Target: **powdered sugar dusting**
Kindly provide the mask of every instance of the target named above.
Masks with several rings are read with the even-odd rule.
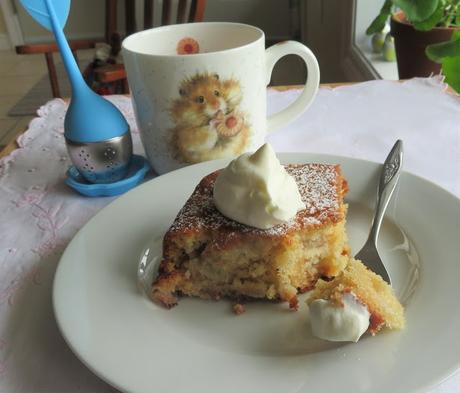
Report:
[[[241,233],[252,234],[259,236],[283,236],[289,231],[302,228],[318,226],[328,222],[336,222],[344,218],[340,209],[343,196],[343,180],[338,166],[325,164],[301,164],[299,165],[286,165],[285,167],[288,173],[293,176],[298,186],[299,191],[306,208],[298,213],[293,219],[288,222],[277,225],[269,229],[260,229],[247,226],[234,221],[223,216],[216,208],[213,201],[213,188],[218,172],[214,172],[203,179],[179,213],[169,231],[176,232],[210,230],[221,230],[225,228],[227,237],[236,236]]]

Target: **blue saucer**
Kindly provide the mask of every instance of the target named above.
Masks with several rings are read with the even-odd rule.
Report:
[[[138,185],[145,175],[150,169],[150,165],[145,158],[139,155],[133,155],[127,175],[124,179],[111,183],[89,183],[78,171],[74,166],[70,167],[67,172],[66,184],[85,196],[93,197],[108,196],[114,196],[119,195],[133,188]]]

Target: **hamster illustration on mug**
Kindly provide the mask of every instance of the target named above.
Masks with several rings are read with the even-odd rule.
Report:
[[[183,80],[180,84],[178,91],[178,97],[172,101],[170,108],[170,114],[175,126],[172,130],[172,141],[176,157],[180,161],[187,163],[195,163],[213,159],[236,156],[245,151],[249,142],[251,132],[247,114],[239,109],[243,97],[240,83],[235,79],[221,80],[218,74],[205,72],[196,74]]]

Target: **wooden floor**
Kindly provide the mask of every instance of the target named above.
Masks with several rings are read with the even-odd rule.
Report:
[[[0,151],[13,140],[22,132],[26,129],[33,116],[12,117],[8,115],[9,110],[40,80],[47,75],[47,71],[45,58],[42,54],[32,55],[18,55],[12,50],[2,50],[0,53]],[[86,53],[82,53],[83,56],[91,58],[93,53],[89,51]],[[57,56],[56,61],[60,60]]]
[[[20,98],[24,96],[30,88],[46,74],[46,64],[43,55],[33,55],[21,56],[17,55],[12,51],[0,51],[0,146],[8,144],[20,132],[26,128],[32,117],[28,116],[20,117],[9,117],[8,112]]]

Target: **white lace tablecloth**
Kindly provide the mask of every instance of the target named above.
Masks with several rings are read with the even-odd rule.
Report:
[[[65,172],[69,164],[63,140],[63,120],[67,104],[60,100],[52,100],[42,107],[26,132],[18,140],[20,147],[0,162],[0,393],[56,392],[63,393],[86,392],[117,392],[93,374],[76,358],[65,343],[59,332],[52,312],[51,291],[54,272],[61,253],[76,232],[99,210],[110,202],[113,198],[88,198],[78,195],[64,184]],[[460,197],[460,98],[445,92],[446,87],[438,77],[428,79],[415,79],[402,84],[386,81],[375,81],[333,89],[321,89],[312,107],[299,119],[284,129],[267,137],[277,151],[308,151],[357,157],[381,162],[397,138],[405,141],[405,169],[433,181]],[[130,123],[133,133],[135,152],[141,153],[142,149],[133,116],[130,98],[114,95],[110,99],[122,110]],[[279,92],[270,91],[268,97],[269,111],[276,111],[298,96],[298,91]],[[460,372],[431,391],[438,393],[460,392]]]

